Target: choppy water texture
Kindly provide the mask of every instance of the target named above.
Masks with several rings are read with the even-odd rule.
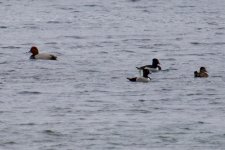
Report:
[[[221,150],[225,148],[225,83],[225,54],[224,50],[225,44],[225,0],[125,0],[34,0],[1,0],[0,5],[0,105],[0,149],[5,150],[94,150],[193,150]],[[125,78],[137,76],[138,72],[135,67],[146,64],[150,64],[153,57],[159,58],[163,67],[163,71],[151,74],[152,82],[148,83],[130,83]],[[42,51],[50,52],[58,56],[58,61],[29,60],[30,54],[26,53],[32,45],[36,45]],[[206,79],[193,79],[193,72],[204,65],[208,69],[210,77]]]

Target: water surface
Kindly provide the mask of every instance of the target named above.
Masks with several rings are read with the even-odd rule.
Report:
[[[86,149],[145,150],[149,149],[156,150],[190,150],[194,149],[201,150],[222,150],[225,146],[225,124],[223,120],[225,116],[224,88],[225,76],[224,64],[225,56],[224,50],[225,42],[225,2],[221,0],[210,1],[200,0],[196,1],[172,0],[122,0],[112,1],[90,0],[83,1],[79,0],[51,0],[47,1],[41,0],[33,1],[9,0],[0,2],[0,91],[0,149],[7,150],[29,149],[38,150]],[[148,83],[132,83],[127,81],[126,77],[139,76],[138,72],[135,67],[151,63],[151,59],[156,57],[160,59],[163,71],[151,75],[152,81]],[[29,60],[30,54],[26,53],[32,45],[36,45],[42,51],[53,53],[58,56],[58,61]],[[193,79],[193,72],[204,65],[209,71],[209,79]]]

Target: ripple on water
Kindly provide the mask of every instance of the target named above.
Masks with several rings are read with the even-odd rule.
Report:
[[[71,35],[69,36],[68,34],[68,36],[64,36],[65,38],[78,39],[84,39],[86,38],[81,36],[77,36],[73,35],[75,36]]]
[[[89,5],[83,5],[86,7],[97,7],[99,5],[91,4]]]
[[[44,44],[49,45],[57,45],[59,43],[55,42],[47,42]]]
[[[46,135],[60,137],[58,136],[63,136],[63,134],[57,131],[52,131],[54,130],[46,129],[48,130],[43,130],[42,133]]]
[[[0,26],[0,29],[5,29],[9,27],[6,26]]]
[[[47,24],[60,24],[62,22],[53,20],[51,21],[47,21]]]
[[[14,46],[4,46],[0,48],[5,49],[18,49],[22,47]]]
[[[193,8],[197,6],[189,5],[181,5],[176,7],[183,8]]]
[[[215,35],[224,35],[224,33],[222,32],[216,32]]]
[[[34,29],[32,30],[37,29],[41,28],[33,24],[26,24],[22,27],[25,29]]]
[[[225,42],[214,42],[210,43],[198,42],[190,42],[190,44],[195,45],[225,45]]]
[[[74,8],[70,7],[59,7],[59,9],[64,10],[74,10]]]
[[[175,143],[179,140],[175,138],[175,137],[163,135],[161,135],[157,137],[164,143],[165,142],[168,143],[166,142],[171,143]]]
[[[41,94],[41,92],[33,91],[20,91],[22,92],[18,92],[18,94],[27,95],[34,95],[32,94],[36,95]]]
[[[130,110],[131,112],[136,113],[147,114],[152,113],[152,111],[141,109],[134,109]]]
[[[19,124],[21,126],[32,126],[37,125],[35,123],[31,122],[27,123],[23,123]]]
[[[137,53],[135,51],[129,50],[121,50],[122,52],[129,53]]]
[[[131,2],[137,2],[141,0],[139,0],[128,0]]]
[[[6,141],[4,142],[0,142],[1,147],[2,146],[6,146],[18,144],[14,141]]]
[[[8,61],[2,61],[4,62],[0,62],[0,64],[8,64]],[[0,55],[2,54],[1,52]]]

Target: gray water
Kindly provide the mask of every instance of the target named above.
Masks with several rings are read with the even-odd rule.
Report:
[[[122,150],[225,150],[225,145],[225,62],[225,8],[225,0],[219,0],[102,0],[0,0],[0,7],[0,107],[0,150]],[[126,77],[140,76],[135,67],[151,63],[152,57],[160,60],[163,71],[149,75],[153,80],[149,83],[133,83],[128,81]],[[49,52],[58,56],[58,61],[30,60],[30,54],[26,53],[34,44],[42,51]],[[199,79],[193,78],[193,72],[204,65],[210,74],[208,79]]]

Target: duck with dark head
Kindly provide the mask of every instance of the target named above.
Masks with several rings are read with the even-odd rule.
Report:
[[[32,46],[29,52],[33,54],[30,56],[30,59],[37,59],[52,60],[57,60],[57,57],[52,54],[46,53],[39,53],[39,51],[37,47],[33,46],[33,48]]]
[[[134,82],[148,82],[152,79],[148,76],[150,73],[151,72],[147,69],[143,69],[143,76],[139,77],[127,78],[129,81]]]
[[[154,72],[161,70],[163,68],[161,68],[159,60],[156,58],[155,57],[152,61],[152,65],[146,65],[139,67],[135,67],[139,70],[148,69],[149,71]]]

